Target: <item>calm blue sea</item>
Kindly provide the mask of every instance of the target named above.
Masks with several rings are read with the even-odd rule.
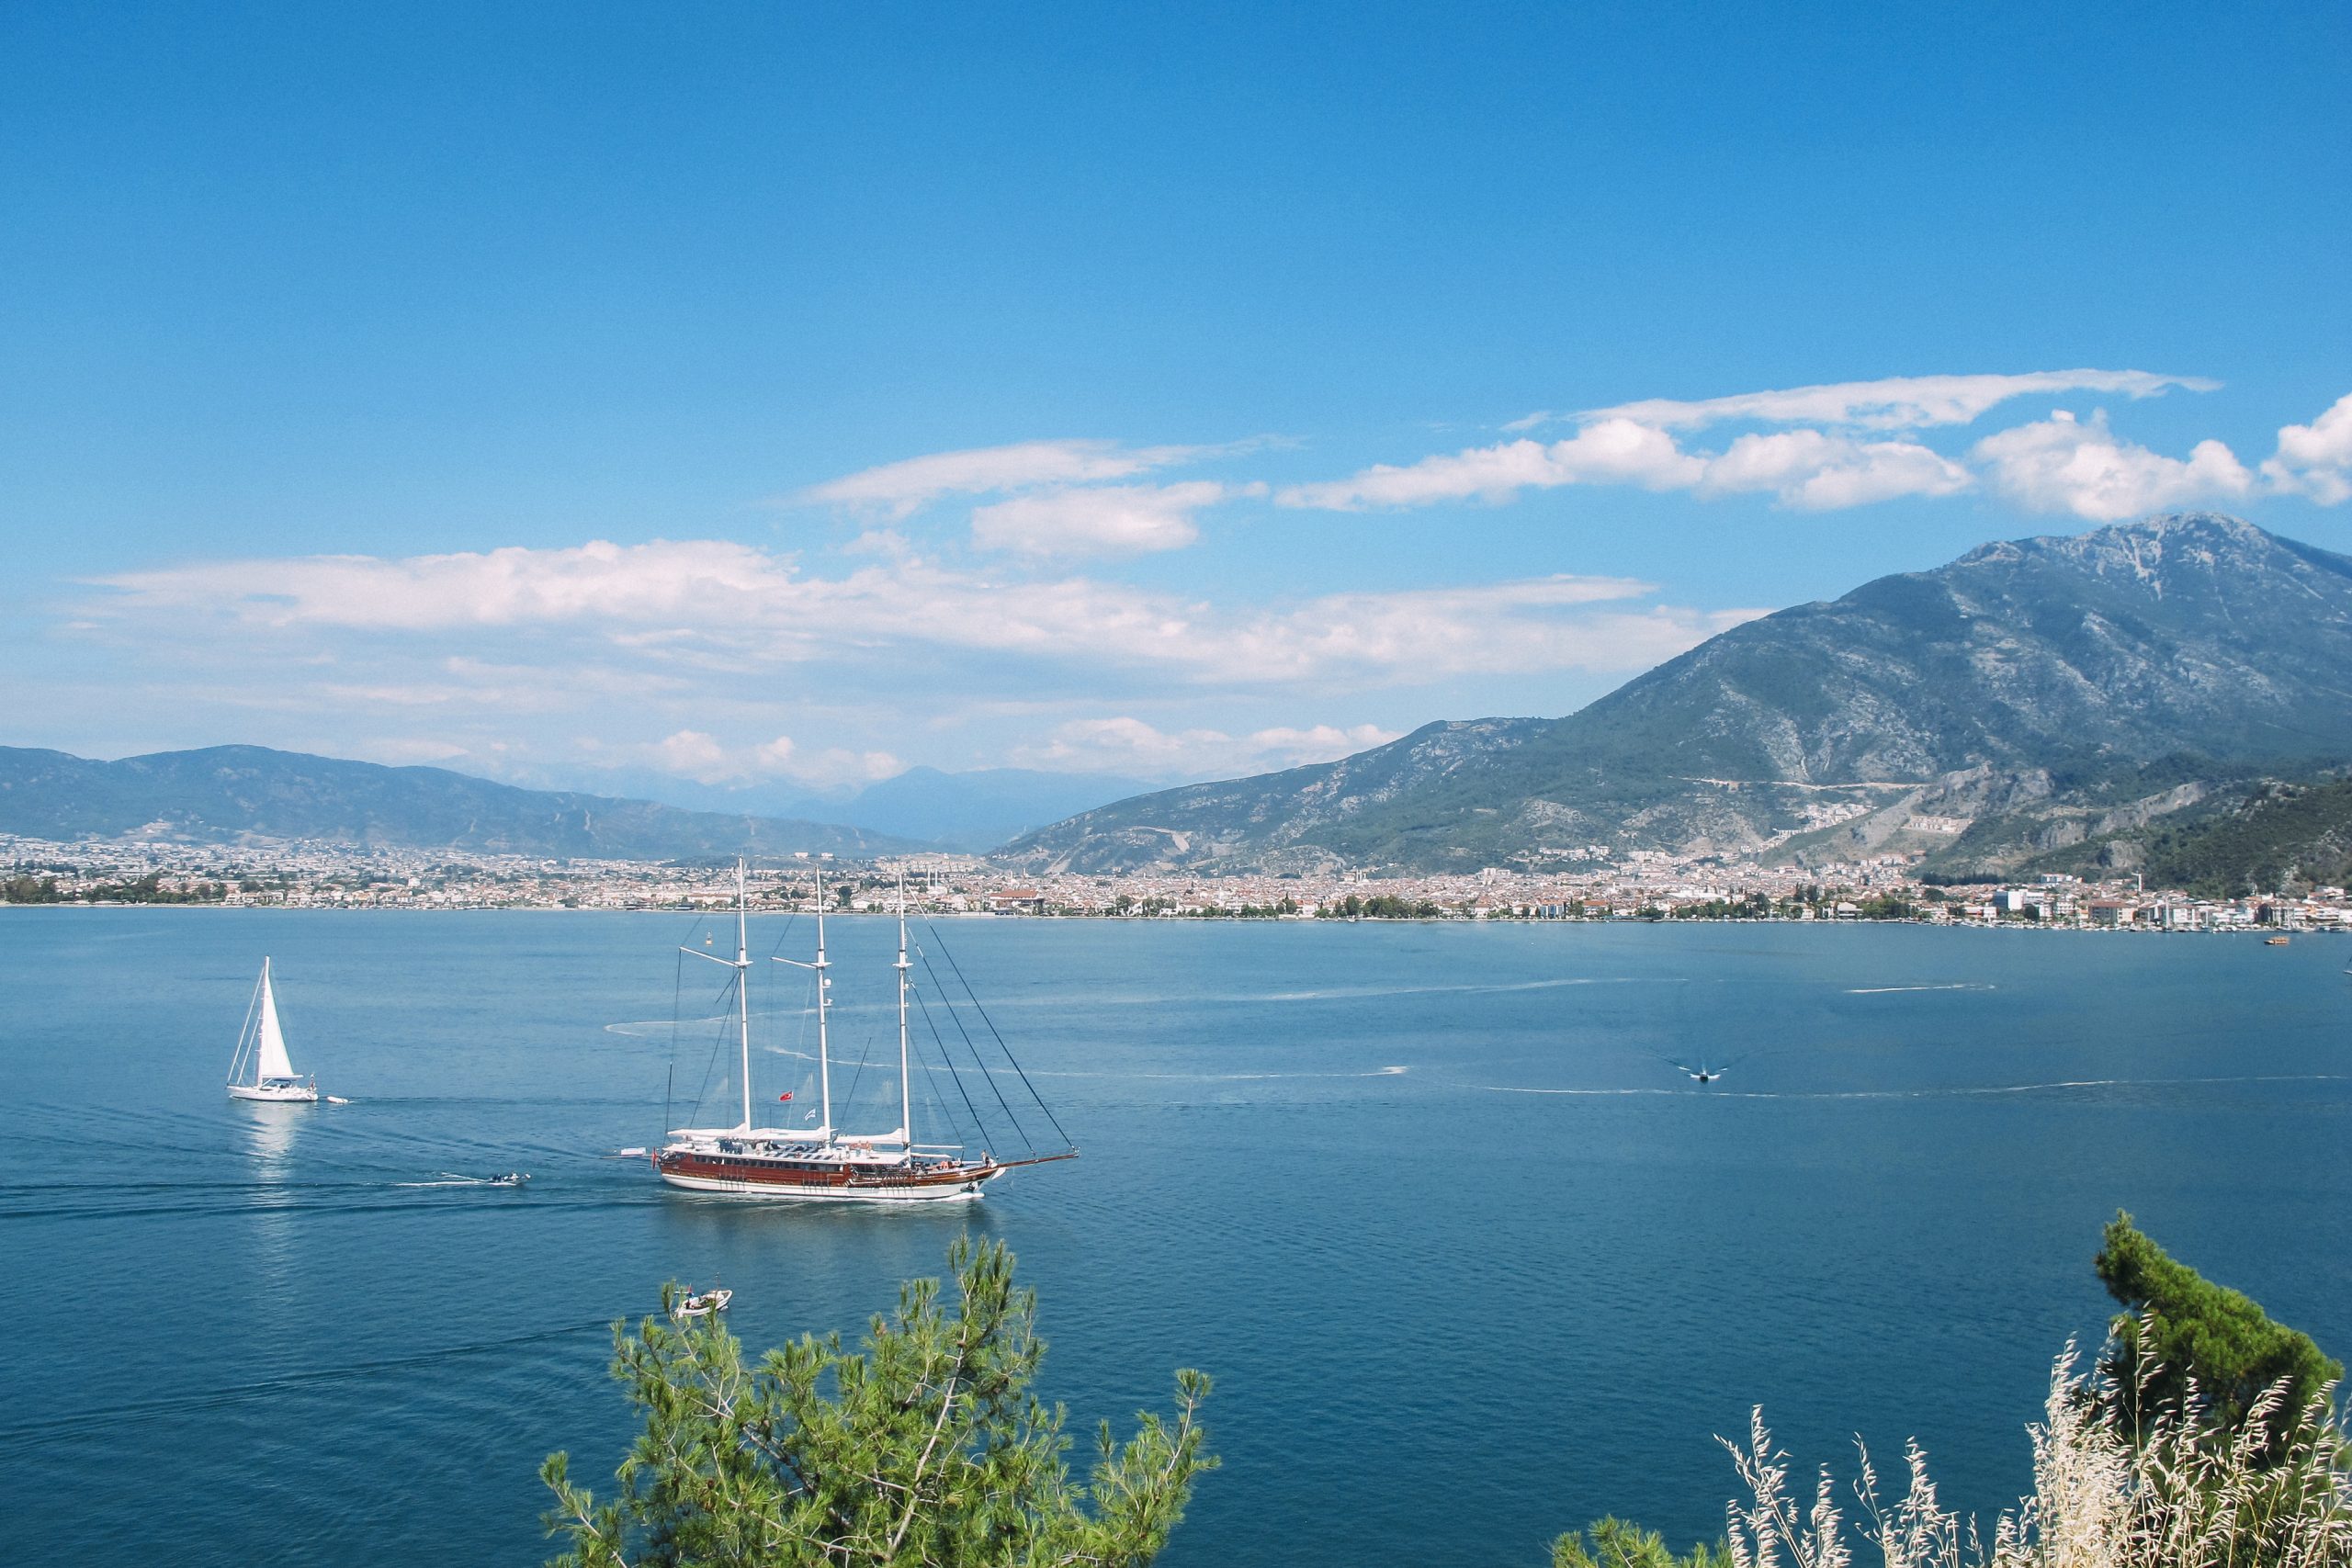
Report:
[[[984,1203],[897,1211],[751,1205],[664,1192],[642,1163],[599,1156],[659,1136],[666,1092],[689,1103],[709,1076],[711,1028],[670,1021],[710,1012],[718,970],[679,977],[686,917],[107,909],[0,911],[0,1556],[15,1562],[239,1563],[531,1563],[545,1555],[537,1463],[560,1446],[584,1478],[607,1474],[630,1431],[604,1325],[649,1308],[667,1278],[733,1287],[732,1327],[755,1346],[863,1321],[967,1231],[1010,1241],[1042,1298],[1047,1398],[1067,1401],[1075,1430],[1164,1401],[1175,1366],[1212,1371],[1216,1472],[1166,1561],[1179,1565],[1536,1564],[1550,1535],[1610,1510],[1712,1538],[1733,1477],[1717,1445],[1758,1401],[1799,1459],[1849,1465],[1857,1432],[1890,1458],[1914,1434],[1930,1450],[1950,1501],[1989,1508],[2018,1491],[2049,1360],[2071,1334],[2097,1339],[2107,1310],[2088,1268],[2103,1219],[2127,1206],[2169,1247],[2345,1354],[2352,1331],[2352,943],[1883,928],[943,922],[941,932],[1085,1156],[1007,1177]],[[230,1104],[219,1083],[262,954],[273,956],[296,1064],[355,1104],[289,1110]],[[885,1049],[886,922],[835,922],[844,1055]],[[795,981],[761,998],[759,1094],[810,1096]],[[420,1184],[512,1169],[533,1173],[523,1191]],[[1660,1057],[1732,1066],[1702,1088]],[[758,954],[784,931],[754,921]]]

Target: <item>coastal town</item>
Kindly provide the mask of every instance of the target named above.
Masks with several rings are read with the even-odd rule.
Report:
[[[2145,885],[2134,874],[2100,882],[2051,874],[2018,883],[1937,885],[1917,875],[1917,856],[1889,855],[1814,867],[1734,863],[1634,851],[1619,861],[1568,874],[1532,874],[1493,867],[1447,876],[1374,872],[1205,876],[1198,873],[1034,875],[972,854],[926,853],[854,861],[808,853],[754,863],[752,907],[762,913],[813,909],[820,884],[828,910],[851,914],[894,909],[902,886],[910,908],[927,914],[1046,918],[1501,920],[1869,920],[2173,932],[2352,930],[2352,900],[2342,886],[2316,886],[2301,895],[2211,898]],[[684,910],[732,903],[731,880],[718,863],[539,858],[300,841],[230,846],[128,839],[58,841],[0,834],[0,902],[19,905],[171,905],[324,909]]]

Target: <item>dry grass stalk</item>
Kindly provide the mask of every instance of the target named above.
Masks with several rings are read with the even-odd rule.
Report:
[[[1825,1465],[1808,1508],[1791,1491],[1788,1455],[1775,1448],[1758,1408],[1745,1447],[1725,1441],[1749,1498],[1727,1505],[1727,1538],[1733,1568],[1849,1568],[1852,1534],[1867,1540],[1888,1568],[2352,1568],[2352,1493],[2344,1462],[2352,1447],[2329,1388],[2302,1411],[2286,1412],[2278,1389],[2254,1405],[2243,1426],[2208,1425],[2193,1390],[2187,1404],[2145,1413],[2145,1382],[2125,1401],[2102,1373],[2080,1375],[2072,1343],[2055,1361],[2043,1421],[2031,1427],[2035,1490],[1996,1520],[1988,1539],[1941,1504],[1920,1447],[1906,1445],[1905,1495],[1888,1504],[1866,1450],[1854,1489],[1861,1512],[1849,1532]]]

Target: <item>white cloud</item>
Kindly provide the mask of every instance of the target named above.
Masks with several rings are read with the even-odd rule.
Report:
[[[2248,493],[2254,478],[2224,444],[2211,440],[2198,442],[2186,460],[2168,457],[2111,434],[2103,412],[2084,423],[2062,410],[2048,419],[1998,433],[1977,443],[1971,455],[1986,470],[1989,484],[2006,498],[2032,510],[2072,513],[2091,522],[2114,522],[2165,508]]]
[[[1652,399],[1587,412],[1576,417],[1588,421],[1620,417],[1668,428],[1693,429],[1725,422],[1818,424],[1875,430],[1895,430],[1970,423],[1998,403],[2024,395],[2092,391],[2147,398],[2175,388],[2201,391],[2217,389],[2220,383],[2206,378],[2159,375],[2142,371],[2086,369],[2017,374],[1936,375],[1811,386],[1692,400]]]
[[[230,631],[243,647],[267,632],[314,637],[335,630],[437,642],[452,632],[546,636],[568,630],[591,640],[594,658],[564,649],[565,666],[632,657],[639,666],[614,676],[671,682],[738,676],[752,666],[871,658],[896,648],[1059,661],[1082,671],[1126,667],[1195,683],[1238,685],[1339,679],[1409,682],[1477,672],[1639,669],[1721,628],[1721,616],[1666,606],[1593,613],[1581,607],[1647,596],[1651,586],[1621,579],[1562,576],[1453,588],[1329,595],[1285,608],[1224,607],[1086,577],[1015,578],[958,570],[913,558],[863,565],[840,577],[818,577],[756,547],[719,541],[658,541],[628,547],[600,541],[580,547],[404,558],[331,557],[222,562],[129,573],[99,581],[117,596],[92,607],[105,617],[209,637]],[[568,686],[537,671],[541,700],[561,700]]]
[[[1452,500],[1505,501],[1522,489],[1589,484],[1631,484],[1655,491],[1686,489],[1710,494],[1770,491],[1786,505],[1813,510],[1841,508],[1906,495],[1944,496],[1973,483],[1967,470],[1915,442],[1860,440],[1815,430],[1742,434],[1719,455],[1685,452],[1667,431],[1623,418],[1609,418],[1548,446],[1527,439],[1429,458],[1408,467],[1375,466],[1345,481],[1289,487],[1275,498],[1283,505],[1350,511],[1383,506],[1413,506]]]
[[[2290,424],[2278,431],[2277,454],[2262,465],[2262,474],[2278,489],[2305,495],[2323,504],[2336,504],[2352,498],[2352,394],[2346,394],[2308,425]]]
[[[1966,489],[1974,482],[1967,469],[1918,444],[1901,441],[1861,441],[1809,429],[1764,434],[1751,433],[1736,438],[1723,454],[1707,461],[1702,489],[1711,492],[1772,491],[1785,505],[1808,510],[1839,509],[1908,495],[1940,496]]]
[[[904,771],[905,764],[891,752],[832,747],[805,752],[787,735],[752,744],[730,744],[704,730],[682,729],[656,742],[641,745],[593,743],[586,747],[588,765],[605,771],[647,764],[661,772],[705,784],[741,784],[762,780],[787,779],[816,788],[888,778]]]
[[[869,468],[814,486],[800,493],[803,500],[881,511],[895,518],[906,516],[930,502],[950,494],[974,495],[1114,480],[1233,449],[1229,447],[1170,446],[1131,447],[1108,440],[1044,440],[922,456]]]
[[[688,684],[676,676],[653,671],[616,668],[612,663],[582,660],[567,664],[560,682],[548,681],[547,671],[526,664],[495,663],[463,656],[430,659],[424,667],[408,671],[408,679],[345,680],[336,675],[346,664],[331,654],[317,654],[307,661],[325,671],[316,682],[300,688],[311,697],[344,705],[400,708],[461,707],[518,714],[552,712],[578,705],[583,698],[600,701],[674,695]],[[284,690],[265,694],[264,705],[283,700]],[[381,677],[377,660],[368,662]]]
[[[980,548],[1042,556],[1102,556],[1139,554],[1183,547],[1198,538],[1193,513],[1236,497],[1263,495],[1264,485],[1228,486],[1210,480],[1159,486],[1106,486],[1055,490],[1015,497],[974,510],[972,520],[972,542]]]
[[[729,760],[726,750],[710,734],[693,730],[679,730],[654,745],[651,757],[664,772],[703,783],[715,783],[741,776],[741,769]]]
[[[1401,733],[1367,723],[1345,728],[1322,723],[1304,728],[1276,727],[1238,736],[1207,727],[1164,731],[1140,718],[1124,716],[1070,721],[1058,727],[1047,745],[1024,749],[1016,759],[1029,765],[1129,773],[1165,779],[1268,772],[1333,760],[1397,739]]]
[[[1329,595],[1279,615],[1266,615],[1226,627],[1219,639],[1234,670],[1258,671],[1263,678],[1306,680],[1325,672],[1351,670],[1393,671],[1395,678],[1421,680],[1573,669],[1629,671],[1646,668],[1755,615],[1755,611],[1703,612],[1658,605],[1645,610],[1584,607],[1645,596],[1652,587],[1625,580],[1563,576],[1461,588]]]
[[[138,604],[233,607],[238,619],[263,626],[321,623],[356,627],[418,629],[463,626],[496,626],[594,618],[637,622],[669,617],[686,622],[714,607],[736,606],[774,588],[778,563],[761,552],[726,541],[658,541],[632,547],[597,541],[560,549],[503,548],[396,559],[360,556],[331,556],[192,565],[96,580],[124,592]]]
[[[2213,380],[2132,370],[2079,369],[2023,374],[1908,377],[1763,391],[1701,400],[1648,400],[1585,412],[1576,435],[1547,445],[1530,438],[1428,457],[1409,465],[1377,465],[1344,480],[1290,486],[1275,497],[1283,505],[1348,511],[1475,500],[1498,502],[1528,489],[1610,482],[1718,495],[1769,491],[1781,505],[1800,510],[1838,510],[1906,496],[1946,497],[1987,482],[2001,496],[2027,506],[2108,522],[2166,505],[2249,493],[2254,479],[2224,445],[2200,442],[2186,460],[2171,459],[2112,436],[2102,414],[2085,425],[2065,414],[1986,437],[1963,458],[1940,454],[1917,440],[1868,434],[1968,423],[1998,404],[2021,395],[2096,390],[2144,399],[2172,389],[2213,389]],[[2330,502],[2352,498],[2352,399],[2344,400],[2311,425],[2282,429],[2278,454],[2262,470],[2272,487]],[[1796,426],[1738,434],[1719,453],[1685,449],[1674,434],[1728,422]],[[1507,430],[1528,430],[1557,417],[1544,412],[1510,423]]]
[[[1703,462],[1681,452],[1665,432],[1630,420],[1610,419],[1589,425],[1571,437],[1547,445],[1525,439],[1427,458],[1408,466],[1375,465],[1346,480],[1287,487],[1275,496],[1285,506],[1344,511],[1417,505],[1452,500],[1504,501],[1524,489],[1586,483],[1629,483],[1657,491],[1696,485],[1703,476]]]

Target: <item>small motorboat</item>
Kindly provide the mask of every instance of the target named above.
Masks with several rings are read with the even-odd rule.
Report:
[[[505,1174],[486,1179],[485,1184],[493,1187],[518,1188],[528,1182],[531,1179],[529,1173],[510,1172]]]
[[[688,1292],[678,1299],[671,1308],[671,1316],[682,1321],[705,1317],[726,1310],[731,1299],[732,1290],[719,1288],[705,1292]]]
[[[2290,944],[2290,938],[2285,935],[2275,935],[2266,939],[2265,946],[2282,947]]]

